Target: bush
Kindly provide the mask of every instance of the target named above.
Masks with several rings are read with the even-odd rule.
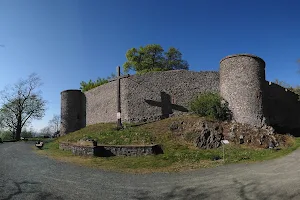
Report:
[[[200,116],[205,117],[212,119],[224,120],[231,119],[231,113],[228,107],[228,103],[218,94],[217,93],[207,92],[208,93],[203,93],[197,96],[190,104],[190,110],[194,113]]]
[[[0,137],[1,137],[3,141],[6,140],[12,140],[13,138],[13,134],[9,131],[4,131],[0,133]]]
[[[113,72],[110,77],[109,75],[107,78],[99,78],[95,81],[89,80],[89,82],[85,82],[83,81],[79,84],[81,85],[80,88],[82,92],[85,92],[101,85],[103,85],[109,82],[109,80],[115,78],[116,76]]]

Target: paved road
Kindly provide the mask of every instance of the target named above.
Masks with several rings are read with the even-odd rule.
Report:
[[[82,167],[60,162],[38,155],[33,152],[31,147],[33,143],[17,142],[19,143],[8,143],[0,144],[0,200],[16,199],[25,200],[71,199],[121,199],[151,200],[154,199],[183,199],[187,200],[192,199],[240,199],[244,200],[257,199],[300,199],[300,149],[283,158],[266,162],[253,164],[240,164],[223,166],[212,169],[205,169],[191,172],[177,173],[159,173],[138,175],[110,172]]]

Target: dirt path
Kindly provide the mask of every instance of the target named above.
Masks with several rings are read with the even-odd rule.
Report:
[[[156,199],[231,199],[281,199],[300,199],[300,149],[283,158],[254,164],[242,164],[228,165],[211,169],[205,169],[191,172],[177,173],[158,173],[138,175],[110,172],[82,167],[56,161],[35,154],[32,150],[33,143],[17,142],[19,143],[8,143],[0,144],[0,200],[17,199],[23,200],[40,199],[116,199],[120,200],[125,199],[137,199],[141,200]]]

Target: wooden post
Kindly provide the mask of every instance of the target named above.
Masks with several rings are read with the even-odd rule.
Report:
[[[118,66],[117,69],[117,80],[118,78],[117,83],[117,130],[119,130],[123,128],[121,120],[121,93],[120,89],[121,85],[121,79],[120,66]]]

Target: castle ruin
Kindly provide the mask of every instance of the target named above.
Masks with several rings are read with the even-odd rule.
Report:
[[[233,117],[236,122],[247,124],[257,127],[269,125],[283,131],[290,131],[300,129],[300,103],[296,94],[274,83],[269,82],[265,80],[265,62],[260,58],[254,55],[248,54],[238,54],[224,57],[220,62],[220,72],[216,71],[196,72],[184,70],[175,70],[160,72],[151,72],[141,75],[134,75],[127,77],[121,78],[121,117],[123,122],[133,123],[154,121],[172,116],[181,115],[188,112],[188,105],[191,100],[201,92],[217,92],[229,103],[229,107],[233,114]],[[61,135],[75,131],[92,124],[113,122],[117,122],[117,79],[83,93],[79,90],[66,90],[61,93]]]

